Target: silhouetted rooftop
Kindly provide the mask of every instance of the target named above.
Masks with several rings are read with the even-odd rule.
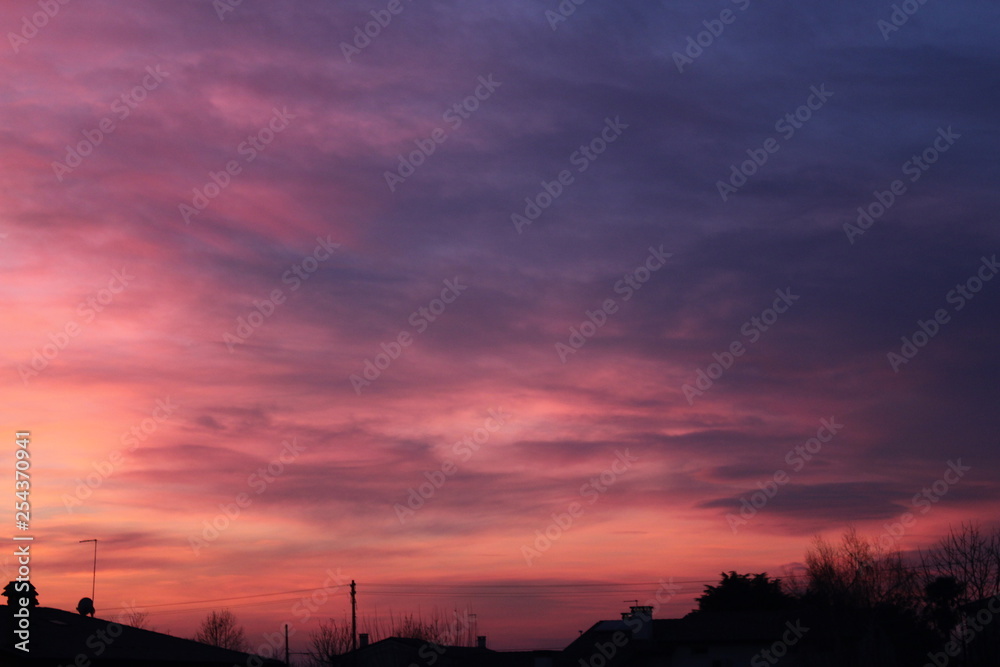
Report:
[[[496,651],[485,648],[461,646],[445,646],[418,639],[395,637],[389,637],[340,656],[335,664],[344,667],[358,667],[373,666],[384,667],[407,666],[413,664],[441,667],[535,667],[537,658],[547,659],[547,664],[551,664],[558,651]]]
[[[30,652],[26,653],[14,647],[18,640],[13,633],[16,623],[9,606],[0,606],[0,633],[3,637],[0,647],[0,662],[4,667],[73,665],[81,654],[89,661],[78,664],[111,665],[118,667],[229,667],[247,665],[251,655],[156,632],[48,607],[35,607],[30,610]],[[264,659],[262,664],[271,667],[285,665],[279,661]]]

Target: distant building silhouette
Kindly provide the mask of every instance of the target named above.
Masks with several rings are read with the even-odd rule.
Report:
[[[767,611],[739,612],[693,612],[681,619],[652,619],[653,607],[636,605],[622,615],[622,620],[598,621],[563,650],[556,667],[578,667],[582,665],[626,666],[691,667],[731,666],[758,664],[775,664],[779,658],[781,667],[826,667],[827,663],[817,659],[817,641],[825,634],[821,628],[787,612]],[[777,651],[768,655],[776,662],[769,662],[761,651],[772,651],[777,645]]]
[[[333,664],[337,667],[407,667],[411,665],[433,665],[437,667],[555,667],[559,651],[494,651],[486,648],[486,638],[479,636],[476,647],[443,645],[428,641],[410,638],[392,637],[371,643],[362,643],[359,648],[339,656]]]

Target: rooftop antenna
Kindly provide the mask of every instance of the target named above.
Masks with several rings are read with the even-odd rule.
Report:
[[[92,586],[92,590],[91,601],[95,600],[96,582],[96,573],[97,551],[97,537],[92,539],[80,540],[79,543],[94,542],[94,556],[93,567]]]

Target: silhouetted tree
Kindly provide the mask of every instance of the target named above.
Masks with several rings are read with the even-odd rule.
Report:
[[[317,629],[310,633],[310,648],[309,652],[312,663],[319,666],[333,664],[336,657],[351,650],[352,640],[350,625],[346,622],[338,624],[331,619],[321,621]]]
[[[987,598],[1000,593],[1000,529],[986,535],[976,523],[962,523],[958,529],[950,528],[948,535],[943,538],[923,556],[924,566],[935,577],[951,577],[966,587],[958,600],[959,603],[967,603]]]
[[[3,589],[2,595],[8,599],[8,605],[12,607],[20,606],[19,602],[20,598],[27,598],[28,602],[27,607],[35,607],[39,604],[37,599],[38,595],[37,591],[33,584],[29,581],[22,582],[10,581]],[[25,587],[25,583],[27,590],[19,590]]]
[[[815,538],[813,548],[806,554],[807,578],[806,597],[824,604],[847,609],[872,609],[883,604],[908,609],[916,609],[921,603],[921,590],[919,578],[903,561],[900,552],[887,550],[875,539],[865,539],[852,528],[843,534],[840,546],[831,544],[820,537]]]
[[[994,625],[984,633],[969,633],[969,620],[983,609],[983,601],[1000,594],[1000,528],[985,534],[976,523],[962,523],[958,528],[954,528],[922,557],[924,568],[931,578],[927,585],[927,613],[938,634],[939,646],[945,646],[946,640],[954,639],[956,632],[961,640],[962,664],[970,667],[982,665],[993,667],[1000,663],[1000,634]]]
[[[940,642],[944,643],[961,617],[960,604],[965,595],[966,585],[950,576],[936,578],[928,583],[925,587],[926,613],[928,621],[936,631]]]
[[[125,624],[126,624],[132,627],[143,629],[151,629],[148,619],[149,615],[145,612],[133,609],[125,615]]]
[[[445,631],[437,618],[426,620],[420,617],[415,617],[411,614],[403,617],[393,624],[392,635],[397,637],[408,638],[437,643],[443,643]]]
[[[918,575],[905,564],[900,553],[884,548],[878,540],[865,538],[851,528],[843,535],[840,544],[831,544],[818,536],[806,555],[807,587],[801,599],[804,607],[813,610],[822,619],[826,629],[835,640],[829,647],[833,664],[848,664],[857,666],[918,665],[935,643],[923,609],[924,601]]]
[[[783,591],[780,579],[770,579],[766,573],[752,574],[740,574],[732,570],[729,574],[721,573],[722,578],[718,586],[706,585],[704,594],[697,598],[699,611],[731,611],[776,610],[788,608],[794,599]]]
[[[386,621],[377,617],[373,619],[362,619],[361,624],[364,632],[368,633],[374,642],[391,636],[416,639],[441,645],[462,645],[471,643],[470,630],[473,621],[468,610],[456,611],[452,614],[447,614],[435,608],[429,619],[411,614],[398,617],[391,614]]]
[[[197,641],[236,651],[244,651],[247,645],[244,627],[237,625],[235,617],[227,608],[219,612],[213,611],[207,616],[199,627],[196,637]]]

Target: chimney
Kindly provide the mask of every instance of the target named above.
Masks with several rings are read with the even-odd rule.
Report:
[[[630,606],[630,610],[629,614],[631,617],[642,616],[640,617],[650,618],[652,617],[653,607],[651,606]]]
[[[652,639],[652,619],[653,607],[642,605],[630,606],[630,611],[622,614],[622,619],[631,630],[633,639]]]
[[[486,645],[487,637],[485,636],[477,636],[477,648],[482,649],[487,649]]]
[[[359,637],[360,645],[359,643],[360,648],[366,648],[369,644],[369,633],[360,633]]]

